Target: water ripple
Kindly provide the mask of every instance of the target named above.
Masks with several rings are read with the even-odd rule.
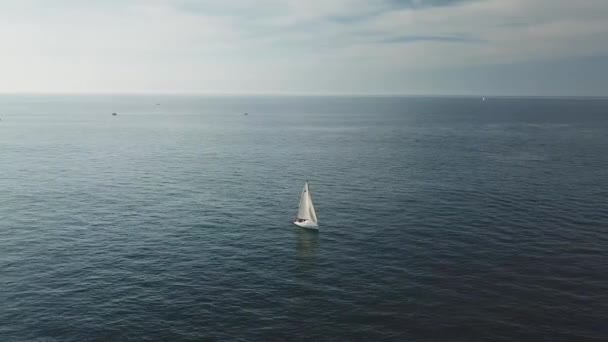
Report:
[[[26,98],[0,102],[3,116],[0,138],[2,169],[0,201],[0,339],[8,341],[123,341],[278,340],[511,341],[515,340],[598,341],[607,339],[608,187],[605,171],[608,167],[606,101],[502,99],[483,106],[471,99],[407,98],[164,98],[162,109],[147,106],[159,101],[147,97],[87,98],[69,97],[25,104]],[[291,223],[304,179],[309,179],[322,228],[318,234],[295,228]],[[125,107],[116,119],[97,115],[110,105]],[[248,117],[227,115],[229,108]]]

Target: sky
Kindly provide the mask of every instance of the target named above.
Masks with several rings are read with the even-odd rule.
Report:
[[[496,95],[519,96],[608,96],[608,0],[238,0],[0,0],[0,93],[182,93],[227,94]]]

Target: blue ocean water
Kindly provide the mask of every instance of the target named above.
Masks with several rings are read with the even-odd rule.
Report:
[[[608,99],[487,98],[381,97],[25,96],[0,96],[0,341],[198,341],[202,340],[469,341],[600,341],[608,338]],[[291,225],[305,179],[309,181],[320,224],[319,234]]]

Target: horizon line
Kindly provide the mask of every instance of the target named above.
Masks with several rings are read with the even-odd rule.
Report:
[[[0,96],[95,96],[190,96],[213,97],[426,97],[445,98],[449,97],[456,98],[469,98],[473,97],[498,98],[574,98],[597,99],[607,99],[608,95],[573,95],[555,94],[551,95],[501,94],[456,94],[392,93],[311,93],[299,92],[289,93],[281,92],[249,93],[226,93],[204,92],[167,92],[145,91],[111,92],[99,91],[101,92],[13,92],[0,92]]]

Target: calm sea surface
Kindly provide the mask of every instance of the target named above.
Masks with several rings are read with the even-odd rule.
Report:
[[[277,340],[394,341],[604,341],[608,339],[608,100],[594,99],[432,98],[105,96],[4,96],[0,97],[0,341],[273,341]],[[309,181],[320,224],[319,234],[292,225],[305,179]]]

